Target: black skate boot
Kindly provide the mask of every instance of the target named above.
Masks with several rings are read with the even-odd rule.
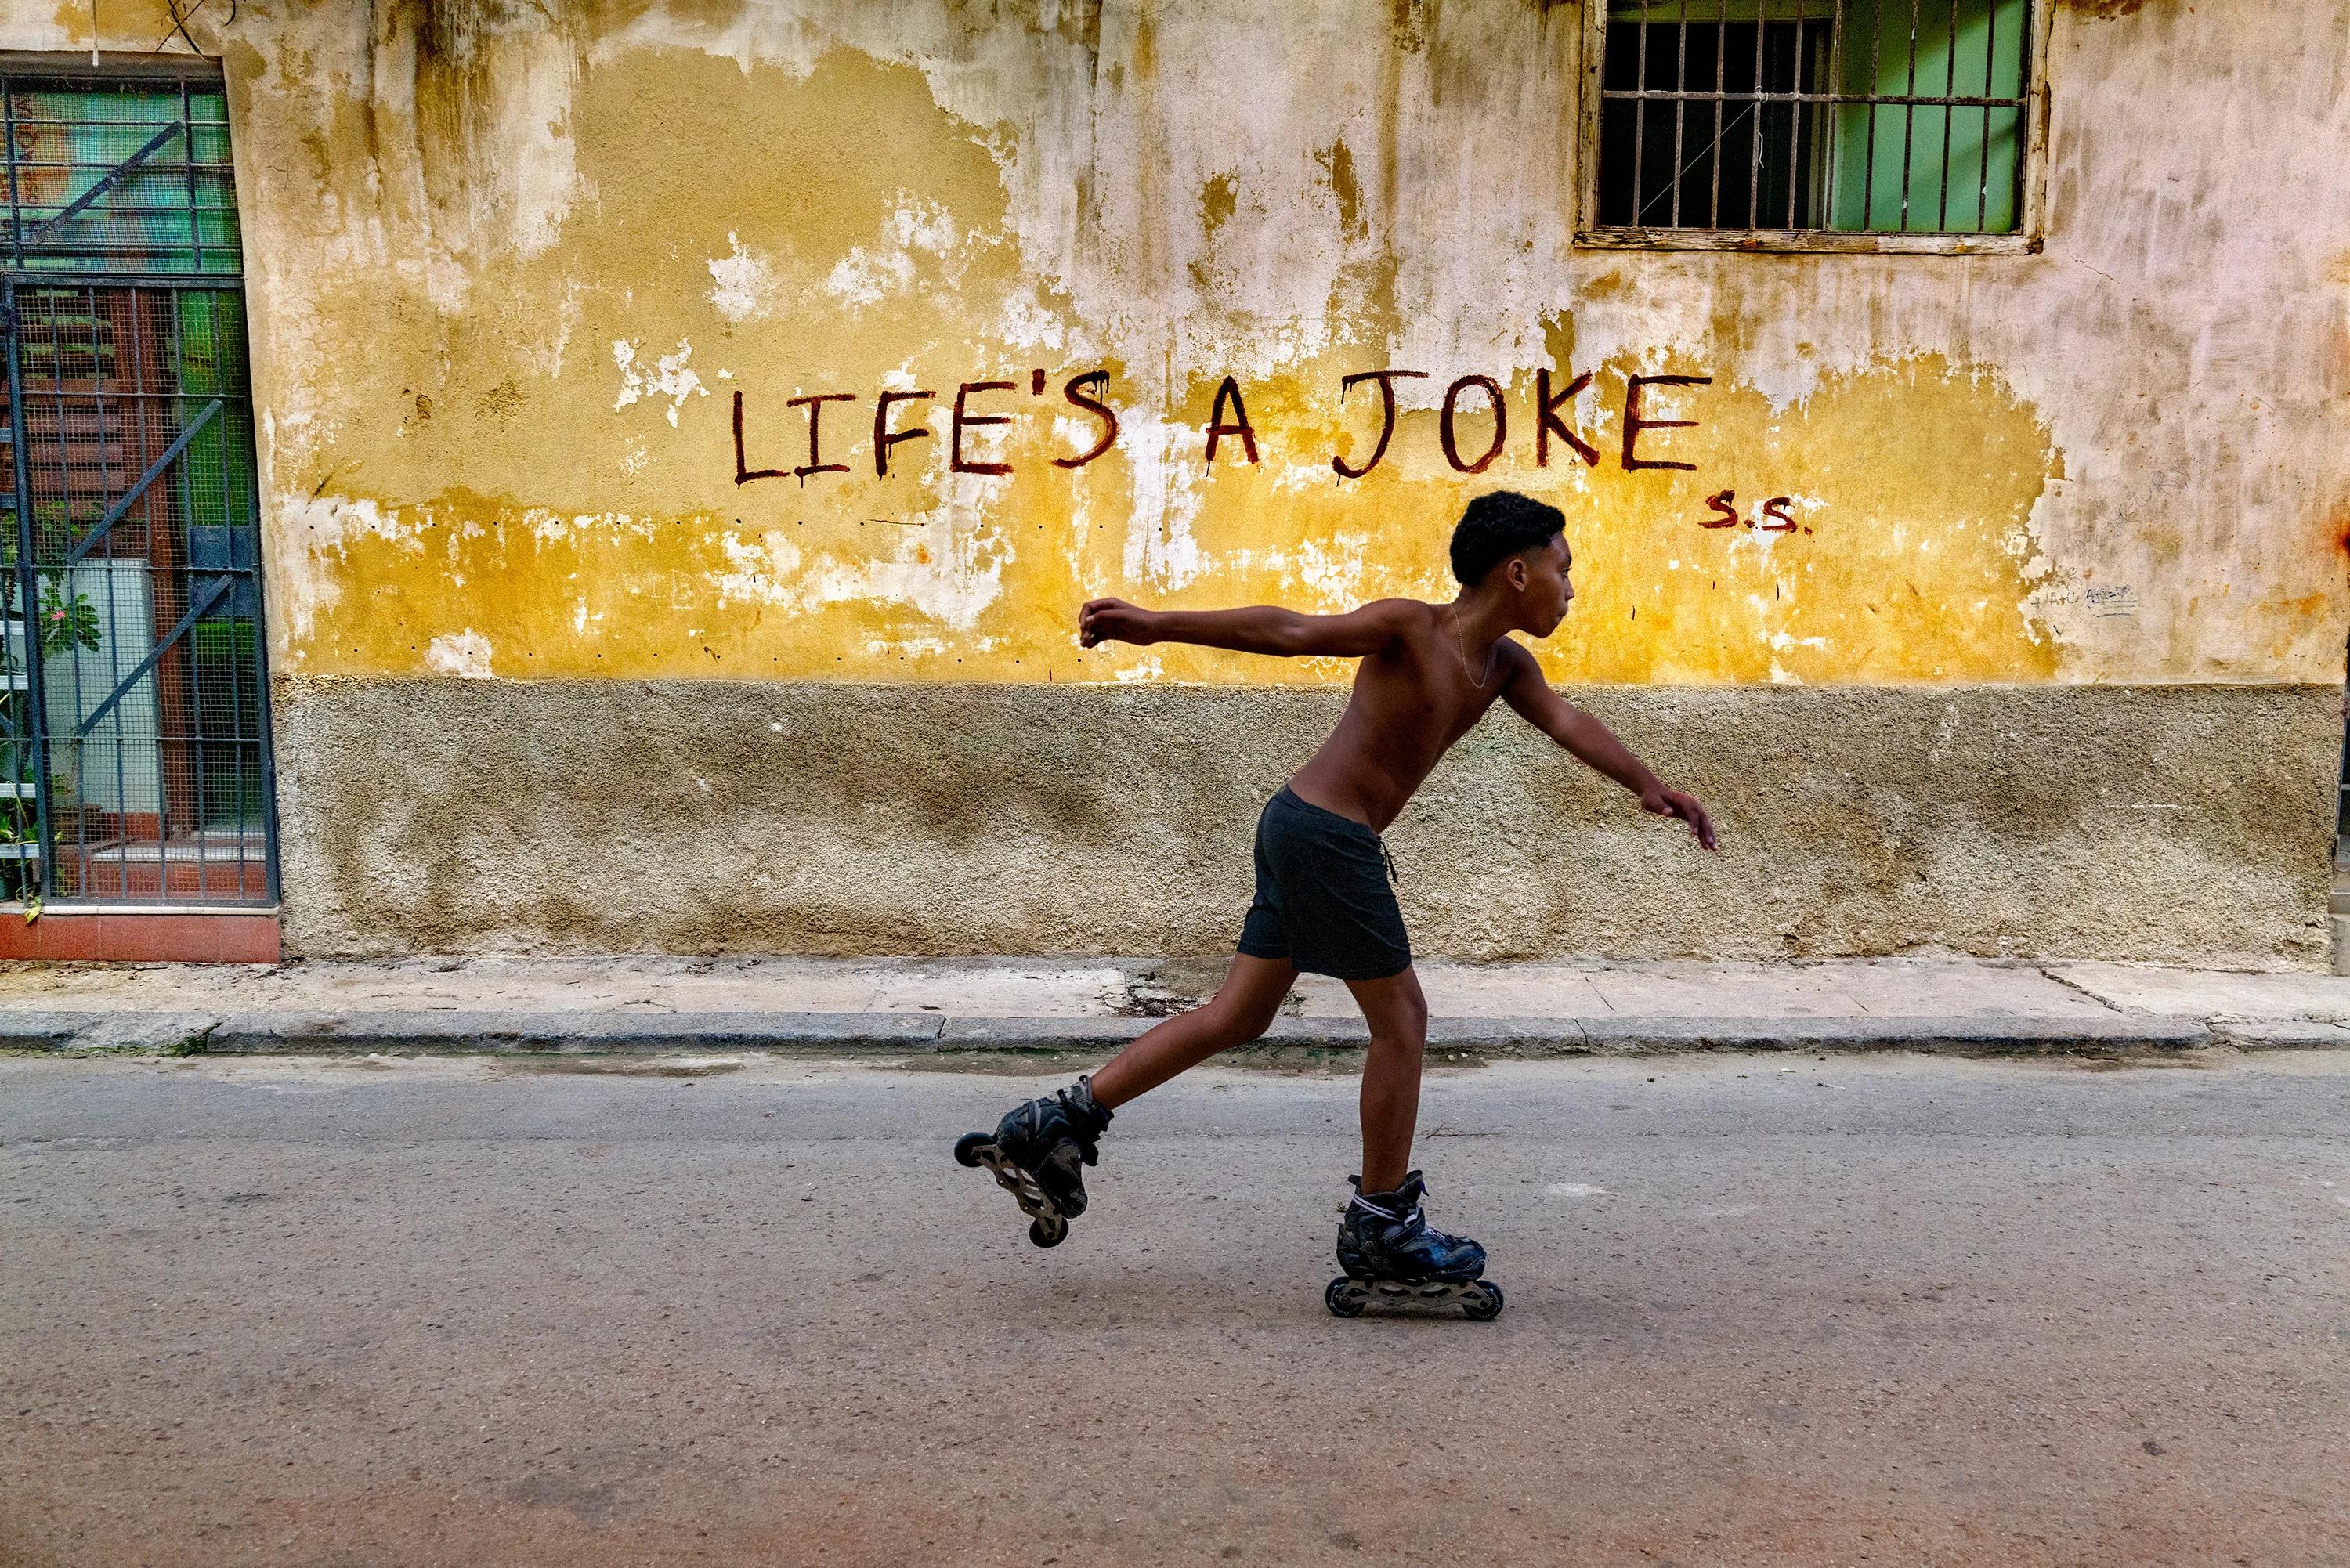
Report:
[[[1038,1247],[1055,1246],[1066,1236],[1067,1223],[1087,1208],[1081,1167],[1098,1163],[1097,1139],[1113,1116],[1092,1097],[1089,1077],[1082,1077],[1069,1088],[1017,1107],[1003,1116],[993,1133],[972,1132],[962,1137],[955,1145],[955,1158],[966,1167],[986,1166],[1031,1218],[1030,1239]]]
[[[1472,1240],[1449,1235],[1428,1225],[1420,1204],[1426,1189],[1422,1174],[1414,1170],[1397,1191],[1377,1194],[1362,1193],[1359,1176],[1348,1179],[1357,1190],[1344,1213],[1336,1243],[1337,1261],[1346,1272],[1326,1288],[1326,1303],[1336,1315],[1356,1317],[1370,1301],[1461,1306],[1471,1320],[1489,1321],[1499,1314],[1504,1302],[1499,1286],[1482,1279],[1487,1259],[1482,1246]]]

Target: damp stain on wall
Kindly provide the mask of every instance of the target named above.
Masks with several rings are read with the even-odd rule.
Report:
[[[1444,536],[1469,495],[1511,485],[1565,510],[1582,597],[1542,659],[1559,679],[1666,683],[2321,679],[2341,662],[2340,461],[2323,455],[2306,334],[2251,335],[2242,310],[2299,296],[2293,270],[2326,236],[2277,240],[2224,314],[2167,249],[2225,220],[2253,244],[2249,199],[2215,178],[2134,258],[2075,201],[2047,255],[1967,258],[1591,254],[1573,248],[1574,10],[1487,0],[1365,29],[1336,3],[1263,17],[1204,8],[615,3],[560,14],[491,5],[256,14],[225,38],[252,251],[276,668],[296,674],[1266,682],[1343,680],[1346,669],[1177,649],[1077,650],[1075,606],[1100,593],[1189,607],[1270,599],[1331,611],[1384,594],[1445,595]],[[2085,26],[2060,33],[2078,109],[2130,113],[2126,76]],[[2050,155],[2060,198],[2096,159],[2061,141]],[[2237,499],[2181,484],[2186,452]]]

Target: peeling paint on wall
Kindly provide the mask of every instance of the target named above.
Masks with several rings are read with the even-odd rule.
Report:
[[[463,633],[435,637],[426,649],[425,661],[429,668],[440,673],[468,679],[492,679],[495,673],[493,668],[494,649],[488,640],[469,628]]]
[[[615,339],[612,345],[613,358],[620,375],[620,388],[613,405],[615,410],[624,409],[647,397],[668,399],[667,420],[672,429],[677,428],[679,412],[688,399],[710,395],[698,374],[687,366],[692,353],[691,344],[681,339],[674,351],[661,356],[650,370],[639,365],[637,343],[628,339]]]
[[[650,670],[799,678],[875,673],[1005,680],[1116,679],[1142,667],[1170,679],[1218,679],[1232,663],[1206,650],[1172,648],[1081,656],[1068,645],[1067,607],[1100,586],[1135,584],[1173,605],[1277,600],[1331,610],[1388,594],[1442,595],[1444,544],[1461,485],[1442,455],[1434,410],[1401,410],[1389,457],[1358,483],[1337,481],[1328,459],[1348,441],[1334,408],[1318,421],[1301,389],[1267,382],[1258,406],[1265,463],[1209,470],[1196,425],[1168,423],[1185,451],[1115,447],[1100,466],[1159,462],[1191,504],[1156,557],[1132,555],[1138,531],[1075,527],[1089,471],[1061,472],[1045,453],[1066,451],[1055,422],[993,450],[1014,472],[999,479],[923,471],[879,479],[865,464],[795,484],[788,469],[738,493],[732,515],[557,512],[458,493],[390,511],[372,502],[308,530],[311,555],[339,589],[309,637],[347,672],[402,670],[414,628],[462,618],[527,661],[501,672],[552,676]],[[1694,469],[1627,472],[1611,456],[1593,468],[1569,454],[1555,493],[1566,509],[1583,594],[1566,628],[1542,651],[1555,674],[1600,680],[2046,678],[2058,669],[2060,647],[2034,606],[2051,574],[2029,522],[2054,461],[2043,424],[1991,376],[1916,360],[1831,378],[1782,411],[1752,389],[1707,387],[1690,431],[1643,432],[1652,461],[1692,461]],[[1609,450],[1620,446],[1621,376],[1608,369],[1581,428]],[[1529,433],[1488,476],[1526,483],[1563,471],[1534,468]],[[1846,459],[1888,425],[1902,428],[1898,462]],[[1327,680],[1336,672],[1309,664],[1258,663],[1257,679]],[[797,416],[755,438],[785,450],[806,439]],[[935,410],[927,444],[944,450],[951,419]],[[1510,389],[1503,405],[1523,410],[1530,392]],[[847,440],[819,455],[868,455]],[[1275,468],[1277,442],[1297,460]]]
[[[1659,682],[2319,680],[2339,677],[2345,632],[2345,287],[2350,216],[2307,202],[2350,149],[2350,112],[2332,86],[2350,65],[2339,5],[2298,5],[2217,18],[2167,5],[2106,27],[2069,5],[2054,19],[2048,242],[2041,255],[1955,257],[1589,253],[1572,248],[1576,11],[1489,0],[1367,24],[1358,6],[859,5],[848,0],[345,8],[249,4],[217,39],[230,65],[255,304],[277,669],[321,675],[453,674],[494,674],[1048,680],[1328,680],[1344,670],[1177,649],[1079,653],[1073,607],[1097,593],[1196,606],[1267,598],[1332,610],[1382,594],[1444,595],[1443,538],[1467,495],[1511,484],[1566,510],[1583,597],[1542,659],[1559,679]],[[1647,388],[1658,417],[1695,421],[1635,434],[1679,470],[1621,462],[1635,378],[1708,377]],[[1090,371],[1118,424],[1112,448],[1071,469],[1103,427],[1062,390]],[[1402,369],[1388,452],[1357,482],[1378,428],[1377,386],[1343,379]],[[1251,426],[1207,463],[1207,431],[1228,376]],[[1541,464],[1540,389],[1587,374],[1560,425]],[[38,44],[60,25],[28,12],[10,38]]]
[[[2350,0],[2228,6],[2050,0],[2044,236],[2037,254],[1752,254],[1576,248],[1581,6],[1497,0],[1403,5],[916,0],[241,0],[189,19],[226,66],[248,270],[290,950],[1198,950],[1228,941],[1255,804],[1332,722],[1347,662],[1073,646],[1074,606],[1100,592],[1184,606],[1446,594],[1444,537],[1467,496],[1503,484],[1554,499],[1569,516],[1580,597],[1544,668],[1721,812],[1724,853],[1655,876],[1669,834],[1521,725],[1484,725],[1458,746],[1393,836],[1417,939],[1457,954],[1960,952],[2323,962],[2350,557],[2350,214],[2326,201],[2350,152]],[[0,47],[86,52],[87,9],[0,0]],[[151,51],[172,21],[161,0],[109,0],[109,51]]]

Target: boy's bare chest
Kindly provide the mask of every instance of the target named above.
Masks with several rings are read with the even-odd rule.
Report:
[[[1502,660],[1494,656],[1484,670],[1475,670],[1451,647],[1412,649],[1406,656],[1365,665],[1357,682],[1357,697],[1383,742],[1403,750],[1441,752],[1475,725],[1499,694]]]

